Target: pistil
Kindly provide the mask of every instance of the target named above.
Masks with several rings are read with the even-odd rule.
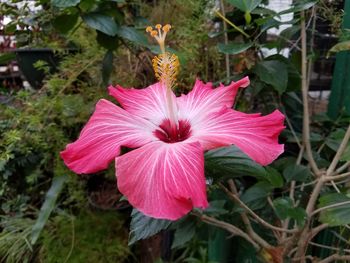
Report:
[[[172,129],[176,130],[179,124],[178,123],[177,116],[175,112],[176,103],[173,101],[173,97],[172,88],[174,86],[178,73],[179,65],[179,61],[177,55],[166,52],[165,47],[165,39],[167,34],[172,27],[168,24],[163,26],[159,24],[156,24],[154,29],[150,26],[146,28],[146,32],[156,39],[160,47],[161,52],[158,56],[154,57],[152,61],[155,74],[156,78],[166,87],[166,95],[168,115],[171,123]]]

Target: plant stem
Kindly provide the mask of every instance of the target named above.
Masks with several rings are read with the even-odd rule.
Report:
[[[260,250],[260,246],[247,234],[240,229],[228,223],[221,221],[209,216],[201,214],[196,213],[192,213],[195,215],[202,221],[211,225],[216,226],[225,230],[226,230],[234,235],[235,235],[239,236],[243,238],[247,241],[252,244],[257,251]]]
[[[229,54],[225,54],[226,72],[226,77],[228,81],[230,78],[230,61]],[[224,38],[224,42],[227,46],[228,42],[227,25],[227,24],[226,20],[223,20]],[[221,11],[225,16],[225,8],[223,0],[220,0],[220,5]]]
[[[245,226],[250,237],[254,240],[264,248],[266,249],[272,248],[272,246],[259,236],[254,230],[251,224],[248,215],[247,216],[246,212],[242,212],[241,215],[242,220]],[[228,182],[230,189],[233,195],[237,196],[238,199],[238,192],[233,180],[234,179],[229,179]]]
[[[229,20],[223,15],[218,11],[215,12],[215,13],[228,24],[234,28],[236,30],[242,34],[246,37],[248,38],[251,37],[240,28],[234,24],[234,23]]]
[[[326,172],[327,176],[331,175],[335,169],[343,153],[346,148],[350,138],[350,124],[339,147],[329,167]]]
[[[267,228],[269,228],[269,229],[282,232],[294,233],[298,230],[294,230],[286,229],[274,226],[270,224],[260,217],[240,200],[240,199],[229,191],[226,187],[219,183],[220,187],[224,190],[229,197],[235,201],[244,209],[261,224]]]
[[[314,215],[321,212],[322,211],[332,208],[341,206],[345,205],[350,204],[350,200],[348,201],[346,201],[333,204],[326,206],[320,208],[315,210],[311,215],[311,216],[315,216]]]
[[[312,150],[310,140],[310,119],[309,115],[308,94],[307,61],[306,31],[305,20],[305,15],[303,10],[301,13],[301,34],[302,56],[302,62],[301,66],[302,76],[302,87],[303,109],[303,143],[305,147],[308,160],[310,164],[311,168],[316,175],[319,176],[320,172],[318,167],[314,159],[312,154]]]

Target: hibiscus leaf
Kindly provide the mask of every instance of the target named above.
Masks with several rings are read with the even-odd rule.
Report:
[[[350,223],[350,198],[346,195],[339,193],[332,193],[324,195],[319,198],[319,203],[318,208],[320,208],[337,204],[343,203],[343,205],[335,206],[329,208],[324,210],[320,214],[319,220],[323,223],[327,223],[331,226],[338,226],[345,225]]]
[[[112,50],[108,50],[105,55],[102,62],[102,73],[103,83],[106,87],[109,81],[110,77],[110,76],[113,70],[113,52]]]
[[[244,12],[250,12],[256,8],[262,1],[263,0],[228,0],[231,4],[239,9]]]
[[[292,164],[292,165],[287,166],[283,172],[283,175],[287,182],[296,181],[301,182],[305,182],[307,178],[311,176],[311,173],[308,167],[301,165]]]
[[[256,66],[255,71],[255,72],[261,80],[262,81],[270,85],[280,94],[281,94],[286,90],[288,81],[288,68],[286,64],[278,60],[267,60],[259,62]]]
[[[241,196],[241,200],[248,206],[253,210],[257,210],[262,208],[266,206],[267,200],[267,195],[268,197],[273,189],[273,187],[267,182],[259,182],[247,189]]]
[[[132,27],[125,26],[121,26],[117,28],[117,35],[123,38],[135,43],[139,45],[145,46],[149,46],[148,40],[147,39],[145,35],[139,32],[139,31]]]
[[[196,232],[196,221],[191,217],[187,216],[175,223],[172,227],[172,229],[175,229],[174,239],[171,248],[172,249],[179,247],[182,247],[189,241],[193,238]]]
[[[303,208],[299,207],[294,207],[292,200],[288,197],[282,197],[275,199],[273,202],[275,209],[276,214],[280,219],[284,220],[288,218],[288,217],[294,219],[298,225],[302,226],[304,224],[306,217],[307,217],[306,212]]]
[[[41,232],[45,225],[51,213],[55,206],[57,198],[58,198],[59,194],[61,191],[65,182],[68,178],[67,176],[58,176],[60,177],[55,177],[52,182],[52,184],[49,190],[46,195],[45,200],[40,210],[37,220],[32,228],[31,239],[31,244],[34,245],[39,237]]]
[[[261,176],[263,177],[266,176],[266,172],[264,168],[255,162],[251,159],[235,146],[229,146],[216,149],[209,151],[205,154],[205,170],[207,175],[213,178],[218,179],[224,177],[234,177],[245,176],[249,175],[254,177]]]
[[[85,23],[90,27],[111,36],[115,36],[118,32],[117,24],[115,22],[111,17],[102,14],[96,13],[90,13],[88,14],[87,14],[82,17]]]
[[[150,237],[158,233],[162,230],[166,229],[171,225],[172,221],[161,219],[157,219],[149,217],[143,214],[135,209],[133,209],[131,216],[132,217],[131,221],[130,226],[129,240],[128,245],[133,245],[136,241]]]

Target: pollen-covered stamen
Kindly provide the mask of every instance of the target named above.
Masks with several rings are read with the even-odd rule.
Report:
[[[171,54],[167,52],[165,53],[159,54],[158,56],[154,57],[152,61],[155,74],[156,78],[160,81],[163,81],[170,88],[174,85],[177,76],[179,72],[179,62],[178,58],[175,54]]]

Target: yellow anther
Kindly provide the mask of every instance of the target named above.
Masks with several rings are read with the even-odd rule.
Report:
[[[150,33],[151,36],[154,37],[158,35],[158,32],[156,30],[152,30]]]
[[[155,27],[157,29],[161,29],[162,27],[162,25],[160,24],[156,24]]]
[[[146,29],[146,32],[150,33],[151,31],[152,33],[153,28],[150,26],[149,25]]]
[[[162,30],[165,32],[169,32],[170,28],[171,30],[171,25],[169,24],[165,24],[167,25],[163,26]]]
[[[175,54],[171,54],[167,52],[165,53],[160,54],[152,59],[152,62],[155,73],[156,78],[160,81],[162,81],[170,88],[175,85],[177,74],[178,76],[179,68],[179,62],[178,58]]]

